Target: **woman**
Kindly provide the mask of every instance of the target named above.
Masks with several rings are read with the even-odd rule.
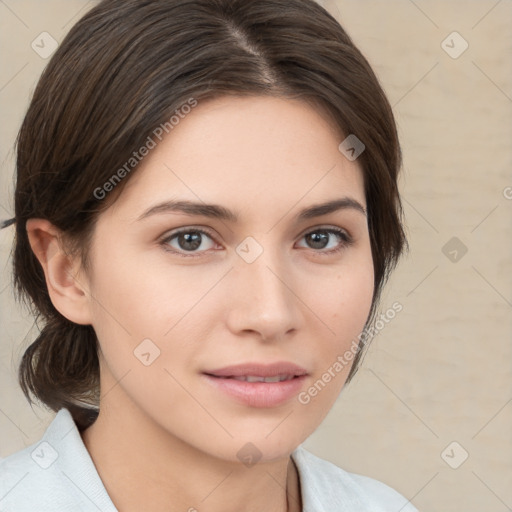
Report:
[[[14,269],[17,294],[28,299],[45,326],[24,354],[19,370],[20,385],[30,402],[31,394],[57,413],[41,441],[4,459],[1,464],[0,510],[205,511],[415,511],[407,499],[379,481],[346,472],[299,446],[317,428],[359,365],[367,329],[373,321],[383,285],[406,245],[397,185],[401,156],[392,110],[369,64],[337,22],[312,0],[103,0],[71,29],[42,75],[21,128],[17,144]]]

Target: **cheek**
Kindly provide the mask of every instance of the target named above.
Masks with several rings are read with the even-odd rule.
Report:
[[[333,278],[329,280],[322,280],[324,286],[321,291],[317,290],[314,296],[316,300],[314,307],[318,315],[325,325],[322,326],[323,335],[315,336],[316,342],[315,378],[306,392],[299,399],[300,404],[307,404],[308,409],[323,417],[336,401],[353,365],[354,356],[360,343],[360,335],[364,328],[371,308],[374,288],[374,276],[372,259],[369,251],[354,252],[351,258],[347,258]]]
[[[177,301],[170,301],[168,296],[176,296],[176,290],[180,290],[180,294],[187,293],[188,287],[184,287],[179,281],[172,280],[159,269],[145,261],[137,251],[121,240],[115,244],[97,243],[102,249],[95,254],[95,268],[93,284],[91,290],[96,317],[102,323],[118,323],[117,327],[125,328],[127,332],[140,331],[151,327],[153,332],[157,326],[156,321],[167,310],[167,316],[172,316],[169,312],[175,305]],[[149,336],[150,332],[142,334]],[[122,251],[116,247],[123,247]]]
[[[368,318],[371,307],[374,288],[374,277],[372,261],[367,259],[363,255],[358,264],[348,265],[324,286],[322,292],[317,291],[315,295],[315,305],[318,315],[325,325],[322,326],[323,335],[315,336],[315,375],[309,386],[297,399],[319,423],[331,408],[338,397],[352,367],[355,354],[360,343],[360,335]]]
[[[110,354],[115,354],[115,361],[119,361],[123,364],[127,363],[134,348],[145,338],[151,338],[158,332],[155,328],[155,323],[148,313],[153,311],[151,302],[154,298],[151,293],[151,283],[147,281],[148,271],[142,266],[137,264],[137,260],[129,250],[121,251],[116,248],[121,247],[127,248],[118,240],[110,245],[104,240],[96,242],[99,248],[94,256],[94,274],[91,281],[91,308],[93,312],[93,326],[98,338],[102,351],[106,357]]]
[[[332,292],[336,295],[336,303],[339,309],[333,313],[338,321],[339,327],[348,326],[360,327],[362,329],[367,319],[371,306],[374,288],[374,278],[372,268],[358,268],[337,280],[338,288]]]
[[[219,279],[219,273],[205,266],[202,271],[200,266],[172,265],[164,258],[145,258],[144,254],[135,250],[130,251],[130,245],[119,243],[110,245],[104,244],[96,255],[93,285],[91,289],[94,326],[105,356],[111,354],[124,365],[128,364],[135,348],[146,339],[152,340],[162,352],[158,362],[163,364],[168,359],[165,350],[172,339],[174,353],[178,352],[197,336],[197,328],[211,313],[208,308],[211,303],[207,293]],[[123,251],[116,250],[117,246],[123,247]]]
[[[325,321],[330,328],[334,332],[332,337],[337,340],[337,347],[358,336],[367,320],[371,307],[374,289],[374,275],[371,254],[360,252],[343,265],[332,279],[324,280],[322,289],[315,292],[317,310],[324,313]]]

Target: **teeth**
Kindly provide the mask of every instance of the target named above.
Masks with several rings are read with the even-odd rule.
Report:
[[[235,376],[231,378],[241,381],[254,382],[266,382],[270,383],[279,382],[292,379],[294,375],[280,375],[271,377],[251,376]]]

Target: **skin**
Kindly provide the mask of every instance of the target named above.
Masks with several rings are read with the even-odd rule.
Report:
[[[200,102],[141,163],[118,198],[98,219],[90,252],[91,268],[85,273],[77,258],[66,254],[55,228],[43,219],[30,219],[27,224],[31,244],[43,267],[53,304],[64,316],[77,323],[93,325],[100,344],[101,391],[100,413],[96,422],[81,434],[115,507],[124,512],[144,510],[150,502],[152,511],[236,512],[301,510],[300,484],[290,453],[318,427],[336,400],[351,369],[349,364],[305,406],[294,397],[278,407],[259,408],[240,403],[204,383],[201,372],[237,363],[291,361],[310,372],[301,390],[307,390],[348,348],[362,330],[370,310],[373,288],[373,264],[366,216],[355,209],[344,209],[298,223],[296,214],[305,207],[346,196],[356,200],[366,208],[362,169],[337,149],[344,136],[321,111],[302,101],[264,97],[229,98]],[[160,213],[136,220],[149,207],[172,198],[219,204],[239,213],[238,223],[179,213]],[[214,236],[202,235],[200,248],[192,250],[177,238],[162,241],[181,227],[208,228]],[[315,244],[304,235],[330,226],[344,229],[354,240],[348,247],[332,232],[323,247]],[[253,237],[264,251],[253,263],[247,263],[235,250],[247,236]],[[134,354],[134,350],[147,337],[160,349],[160,355],[147,367]],[[236,454],[249,441],[262,453],[259,463],[247,468]],[[183,257],[164,248],[183,253],[192,252],[196,257]],[[341,251],[327,255],[322,253],[338,246]]]

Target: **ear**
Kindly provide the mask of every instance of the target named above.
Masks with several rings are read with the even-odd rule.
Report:
[[[67,319],[78,324],[88,325],[92,323],[91,318],[88,285],[85,276],[81,271],[81,263],[79,257],[73,257],[66,253],[59,230],[47,220],[34,218],[27,221],[26,226],[29,241],[32,249],[43,269],[50,298],[55,308]]]

